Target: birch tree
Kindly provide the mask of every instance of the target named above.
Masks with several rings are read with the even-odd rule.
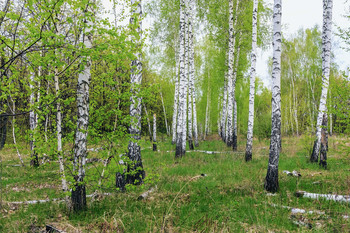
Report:
[[[180,0],[180,26],[179,41],[180,39],[179,46],[179,102],[178,106],[177,127],[177,134],[176,147],[176,151],[175,158],[179,158],[185,155],[186,148],[182,145],[184,145],[183,140],[185,134],[184,129],[186,125],[186,121],[184,112],[186,112],[185,103],[186,105],[186,91],[185,93],[187,87],[185,67],[185,26],[186,22],[185,21],[185,6],[186,0]],[[185,136],[185,146],[186,144],[186,134]]]
[[[322,43],[322,90],[319,107],[316,129],[316,138],[310,160],[313,162],[317,162],[320,151],[322,134],[321,131],[321,127],[324,114],[326,114],[326,106],[328,90],[329,82],[330,71],[331,55],[331,47],[332,39],[331,41],[332,31],[332,18],[333,0],[323,0],[323,20]]]
[[[156,122],[156,114],[154,114],[153,117],[153,151],[157,151],[157,146],[156,133],[157,129]]]
[[[222,107],[221,120],[220,126],[221,128],[221,137],[224,142],[226,142],[226,126],[227,108],[227,81],[228,83],[227,77],[227,73],[225,74],[224,85],[223,103]]]
[[[194,101],[195,103],[193,96],[195,90],[194,89],[194,51],[193,44],[194,40],[193,29],[193,1],[190,1],[188,5],[189,8],[188,13],[188,67],[188,81],[189,79],[188,88],[188,138],[190,151],[194,149],[193,142],[193,109]]]
[[[128,164],[126,182],[130,184],[141,184],[145,176],[142,162],[140,146],[139,147],[138,142],[141,138],[141,98],[139,92],[140,87],[142,79],[142,72],[141,51],[140,51],[142,35],[142,23],[141,19],[142,15],[142,8],[141,1],[131,0],[131,5],[137,9],[133,11],[133,16],[131,17],[130,22],[131,27],[134,27],[138,36],[134,41],[137,46],[137,50],[135,53],[135,58],[132,62],[131,79],[131,91],[132,95],[130,99],[131,102],[130,107],[130,111],[131,123],[129,128],[129,132],[131,137],[128,147],[128,156],[132,164]]]
[[[281,135],[281,94],[280,89],[281,67],[281,40],[282,42],[281,29],[282,3],[281,0],[274,0],[273,21],[273,56],[272,79],[272,119],[271,138],[269,156],[268,168],[264,186],[266,191],[273,192],[277,192],[279,188],[278,177],[278,169],[280,149]]]
[[[177,123],[178,119],[177,118],[178,110],[179,92],[179,77],[178,56],[176,56],[176,60],[175,77],[175,85],[174,102],[173,109],[172,128],[172,144],[174,144],[176,143],[177,135]],[[176,54],[178,53],[177,51]]]
[[[62,185],[62,189],[64,192],[68,191],[68,188],[65,176],[64,167],[63,155],[62,146],[62,121],[61,106],[61,102],[59,98],[58,98],[56,106],[57,111],[56,115],[57,145],[57,150],[59,162],[59,168],[61,179]],[[59,82],[58,73],[57,69],[55,69],[55,73],[54,80],[55,86],[56,96],[57,98],[60,94]]]
[[[258,5],[258,0],[254,0],[253,5],[252,27],[252,45],[251,60],[250,81],[249,102],[249,113],[248,120],[247,139],[245,156],[245,160],[248,161],[252,160],[252,155],[253,137],[254,115],[254,107],[255,87],[256,65],[257,40],[257,27]]]
[[[227,108],[227,112],[226,135],[226,142],[227,146],[231,147],[233,142],[233,108],[235,92],[233,84],[234,82],[234,62],[235,36],[234,29],[236,25],[237,21],[237,13],[239,4],[239,0],[236,0],[236,14],[234,17],[233,6],[233,0],[229,0],[229,41],[228,68],[228,86],[227,93],[228,91]]]
[[[237,131],[237,106],[235,92],[234,90],[233,110],[233,122],[232,141],[232,145],[233,151],[237,151],[237,136],[238,138]],[[240,52],[240,44],[238,43],[237,51],[236,55],[234,71],[233,82],[233,90],[237,89],[236,88],[236,84],[238,68],[239,64]]]
[[[86,208],[86,186],[84,181],[85,175],[85,167],[87,155],[87,142],[89,119],[89,91],[91,79],[91,60],[89,54],[84,56],[82,56],[81,71],[78,76],[77,93],[77,126],[75,138],[73,167],[74,179],[74,187],[71,194],[72,204],[73,211],[78,211]],[[92,6],[88,4],[84,12],[84,23],[86,27],[83,26],[80,37],[80,42],[84,44],[85,49],[89,52],[92,47],[91,23],[91,19],[87,19],[87,14]]]
[[[165,108],[163,96],[161,92],[160,91],[160,95],[163,109],[164,116],[166,129],[167,135],[168,137],[170,134],[168,125],[167,118],[166,109]]]

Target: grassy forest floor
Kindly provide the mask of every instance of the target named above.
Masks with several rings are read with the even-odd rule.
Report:
[[[0,219],[0,232],[38,232],[44,229],[47,223],[67,232],[159,232],[163,230],[167,232],[290,232],[296,231],[325,232],[350,232],[350,219],[345,217],[350,214],[350,204],[331,201],[299,198],[294,195],[297,190],[323,194],[350,195],[350,155],[345,151],[343,145],[348,147],[349,139],[330,137],[329,149],[328,170],[321,169],[318,164],[308,163],[308,157],[311,140],[305,137],[283,138],[283,151],[280,157],[279,175],[280,191],[275,195],[269,195],[264,191],[263,186],[267,168],[269,141],[254,141],[253,161],[245,164],[244,157],[245,141],[242,136],[239,141],[238,153],[234,153],[217,138],[213,136],[206,141],[201,142],[198,150],[227,151],[227,153],[209,154],[198,152],[187,153],[185,157],[176,161],[173,154],[174,147],[167,138],[158,145],[159,152],[152,151],[150,142],[142,141],[142,156],[147,175],[145,185],[129,188],[124,194],[108,188],[102,192],[112,192],[111,196],[100,196],[93,199],[88,198],[88,210],[76,214],[70,213],[66,210],[64,202],[52,202],[27,205],[10,203],[21,201],[58,198],[62,196],[58,171],[58,163],[50,162],[36,169],[28,167],[13,167],[14,164],[19,164],[18,159],[12,149],[5,149],[0,153],[3,159],[2,170],[2,196],[3,204]],[[139,195],[154,186],[158,187],[146,200],[137,200]],[[286,206],[315,212],[314,213],[292,214],[290,209],[281,207]],[[285,175],[282,170],[298,171],[303,175],[299,178]],[[94,167],[103,165],[87,164],[87,175]],[[90,195],[94,190],[91,184],[86,190]],[[113,186],[114,180],[112,175],[107,183]],[[24,160],[29,164],[29,157]],[[92,152],[89,157],[94,156]]]

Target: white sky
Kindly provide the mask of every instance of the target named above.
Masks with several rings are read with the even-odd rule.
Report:
[[[285,37],[289,37],[297,33],[300,28],[307,29],[305,28],[310,28],[318,24],[320,28],[322,24],[323,6],[323,0],[282,0],[282,32]],[[343,28],[350,27],[350,21],[343,17],[343,15],[350,12],[350,0],[347,4],[345,0],[333,0],[333,33],[337,32],[337,26]],[[270,86],[271,73],[269,75],[268,62],[268,58],[272,56],[272,48],[267,51],[258,51],[257,68],[257,75],[262,79],[266,86]],[[340,47],[344,45],[340,38],[334,35],[333,38],[333,51],[335,55],[335,60],[341,70],[345,70],[350,67],[350,53],[343,51]],[[110,0],[102,0],[104,7],[112,13],[113,5]],[[146,19],[143,23],[143,28],[149,28],[151,23],[151,19]],[[264,0],[266,1],[273,6],[273,0]],[[112,15],[109,15],[110,19],[114,19]]]
[[[285,37],[289,37],[297,32],[301,28],[305,29],[310,28],[318,24],[320,28],[322,28],[323,2],[322,0],[282,0],[282,32]],[[337,26],[343,28],[350,27],[350,21],[343,17],[349,10],[350,2],[345,4],[346,0],[333,0],[333,27],[332,29],[333,33],[337,32]],[[335,60],[341,70],[346,70],[350,65],[350,53],[343,51],[340,47],[342,43],[341,39],[334,35],[333,38],[333,51],[335,55]],[[272,49],[271,49],[263,53],[260,51],[257,63],[257,75],[264,80],[265,85],[270,86],[271,74],[268,73],[268,66],[267,62],[268,58],[272,56]],[[267,0],[268,3],[273,4],[273,0]]]

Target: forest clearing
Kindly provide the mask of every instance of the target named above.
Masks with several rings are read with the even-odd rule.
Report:
[[[0,232],[300,232],[350,232],[350,1],[339,0],[91,0],[0,0]]]
[[[173,154],[166,151],[174,149],[168,139],[159,145],[159,152],[152,151],[150,142],[142,140],[143,152],[143,160],[148,180],[141,186],[130,186],[126,192],[116,192],[114,186],[115,180],[113,174],[105,181],[111,188],[100,191],[112,195],[88,198],[88,209],[80,214],[68,214],[64,203],[55,201],[39,204],[12,204],[12,202],[63,198],[60,188],[59,168],[57,163],[52,162],[39,169],[18,167],[13,167],[17,154],[8,153],[3,164],[3,178],[7,188],[3,192],[3,216],[0,220],[1,231],[14,232],[37,232],[45,229],[46,225],[51,225],[65,232],[190,232],[227,232],[244,231],[248,232],[291,231],[348,232],[350,228],[350,204],[322,199],[318,200],[296,197],[295,193],[300,190],[321,194],[349,194],[350,183],[349,157],[344,157],[344,144],[345,138],[330,137],[329,161],[332,165],[326,170],[320,170],[318,165],[308,162],[308,150],[311,141],[306,138],[285,138],[280,163],[280,183],[281,191],[275,195],[270,195],[263,190],[264,178],[268,154],[269,140],[255,141],[256,147],[253,152],[259,156],[251,163],[245,164],[244,153],[233,153],[215,137],[201,144],[198,150],[227,152],[220,154],[209,154],[197,152],[189,153],[179,160],[175,160]],[[87,179],[102,170],[103,165],[97,162],[87,165]],[[157,187],[146,199],[138,200],[139,195],[153,187]],[[282,170],[300,171],[301,177],[287,176]],[[293,212],[285,206],[302,210],[308,213]],[[94,183],[87,186],[88,194],[92,194]],[[238,152],[245,148],[241,142],[238,146]],[[94,154],[90,157],[98,157]]]

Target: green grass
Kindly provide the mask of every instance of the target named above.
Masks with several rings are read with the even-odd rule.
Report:
[[[267,167],[269,141],[254,141],[253,162],[244,163],[244,154],[231,152],[221,141],[212,137],[209,141],[201,142],[198,150],[227,151],[228,153],[220,154],[188,153],[181,160],[175,160],[173,152],[167,152],[175,149],[168,139],[158,144],[159,152],[154,153],[149,142],[142,141],[142,155],[147,177],[145,185],[132,187],[125,193],[116,192],[113,188],[114,172],[121,168],[111,164],[109,179],[104,181],[104,191],[113,192],[112,196],[102,197],[95,200],[88,199],[88,210],[78,213],[69,213],[63,203],[50,203],[31,205],[12,205],[8,202],[62,197],[57,163],[53,162],[37,169],[7,166],[17,163],[18,158],[9,156],[3,163],[3,208],[0,220],[0,232],[22,232],[35,231],[42,228],[48,223],[70,232],[158,232],[163,230],[167,232],[260,232],[272,231],[277,232],[297,231],[334,232],[350,232],[350,220],[341,216],[350,213],[350,205],[331,201],[298,198],[294,196],[295,191],[300,190],[317,193],[332,193],[350,195],[350,162],[348,154],[344,154],[338,145],[344,141],[340,139],[330,138],[329,170],[323,170],[316,164],[308,163],[305,138],[287,138],[283,140],[283,151],[280,157],[279,175],[280,191],[276,196],[270,196],[262,189]],[[87,166],[88,193],[94,193],[98,171],[102,169],[101,163]],[[292,216],[290,210],[271,206],[272,204],[288,206],[309,210],[318,210],[326,212],[326,215],[308,214]],[[138,195],[156,184],[158,189],[147,200],[137,201]],[[283,170],[298,170],[303,175],[300,179],[282,174]],[[313,229],[297,226],[292,222],[298,218],[313,225]],[[244,151],[244,138],[242,137],[239,144],[239,151]],[[193,178],[201,174],[208,176]]]

